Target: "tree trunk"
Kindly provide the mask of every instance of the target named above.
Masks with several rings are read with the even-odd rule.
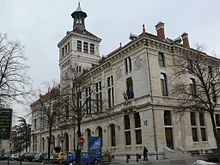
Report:
[[[49,128],[49,132],[48,145],[48,160],[50,160],[50,156],[51,144],[51,139],[52,131],[52,127],[50,123]]]
[[[220,163],[220,136],[217,130],[216,125],[215,118],[214,117],[214,113],[210,113],[211,120],[213,129],[213,131],[216,142],[218,153],[219,156],[218,157]]]

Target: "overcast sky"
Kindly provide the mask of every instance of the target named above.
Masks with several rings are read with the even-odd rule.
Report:
[[[220,0],[186,0],[182,1],[174,0],[81,0],[81,8],[87,13],[86,24],[86,29],[102,39],[101,46],[101,53],[105,55],[109,53],[118,47],[121,41],[123,46],[128,42],[129,33],[140,34],[142,30],[142,24],[145,24],[146,30],[151,33],[156,34],[155,29],[155,25],[160,21],[165,22],[165,36],[173,39],[179,37],[184,31],[189,34],[190,45],[194,45],[195,43],[206,44],[208,53],[216,53],[219,58],[220,56]],[[27,62],[30,67],[29,75],[34,83],[36,89],[40,87],[41,82],[55,80],[59,81],[58,52],[57,43],[65,36],[66,32],[72,30],[73,20],[71,14],[77,7],[78,0],[0,0],[0,33],[7,33],[10,40],[20,40],[25,47],[25,54],[29,60]]]

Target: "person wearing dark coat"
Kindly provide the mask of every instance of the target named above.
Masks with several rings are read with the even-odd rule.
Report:
[[[148,150],[145,146],[143,150],[143,154],[144,158],[143,161],[148,161],[148,154],[147,156],[148,152]]]

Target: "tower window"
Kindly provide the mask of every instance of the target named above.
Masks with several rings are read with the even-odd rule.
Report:
[[[82,52],[82,42],[81,41],[77,41],[77,50],[78,52]]]
[[[83,45],[83,51],[84,53],[88,53],[88,42],[84,42]]]
[[[90,44],[90,54],[95,54],[95,51],[94,46],[95,48],[94,44]]]

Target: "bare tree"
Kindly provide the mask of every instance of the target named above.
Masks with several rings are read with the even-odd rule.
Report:
[[[35,111],[35,114],[40,116],[43,123],[42,124],[45,128],[47,125],[48,131],[48,153],[48,161],[50,158],[51,145],[52,133],[52,129],[58,117],[59,119],[60,115],[60,110],[61,106],[60,101],[60,95],[59,86],[55,85],[55,83],[54,82],[52,87],[49,83],[47,86],[48,90],[46,94],[41,94],[40,93],[39,98],[34,104],[30,105],[32,106],[32,110]],[[37,107],[34,107],[35,106]]]
[[[0,105],[3,106],[7,105],[11,102],[9,101],[14,101],[21,102],[21,97],[26,97],[30,92],[31,91],[27,90],[27,86],[30,85],[28,76],[27,75],[27,67],[24,62],[26,59],[23,53],[23,47],[20,42],[16,41],[10,41],[7,39],[7,35],[4,35],[0,34]]]
[[[62,79],[61,86],[61,96],[66,108],[65,109],[65,115],[67,119],[71,118],[73,121],[72,125],[77,128],[77,138],[81,137],[81,125],[83,121],[84,116],[92,117],[94,115],[102,115],[107,113],[103,111],[103,100],[101,92],[102,88],[101,82],[94,83],[92,79],[88,75],[86,70],[82,70],[82,68],[75,63],[68,68]],[[77,152],[81,150],[78,144],[77,147]],[[78,161],[80,161],[80,158],[78,156]],[[80,162],[76,163],[80,164]]]
[[[179,105],[176,106],[180,107],[175,111],[182,114],[188,111],[196,111],[200,113],[206,113],[210,115],[214,135],[219,153],[220,153],[220,135],[217,130],[215,118],[215,111],[219,110],[219,106],[218,102],[220,97],[220,60],[216,58],[209,56],[200,51],[204,49],[204,46],[197,45],[197,50],[192,53],[180,55],[176,55],[174,60],[173,73],[175,79],[173,85],[173,94],[177,95]],[[220,160],[220,154],[219,157]]]

